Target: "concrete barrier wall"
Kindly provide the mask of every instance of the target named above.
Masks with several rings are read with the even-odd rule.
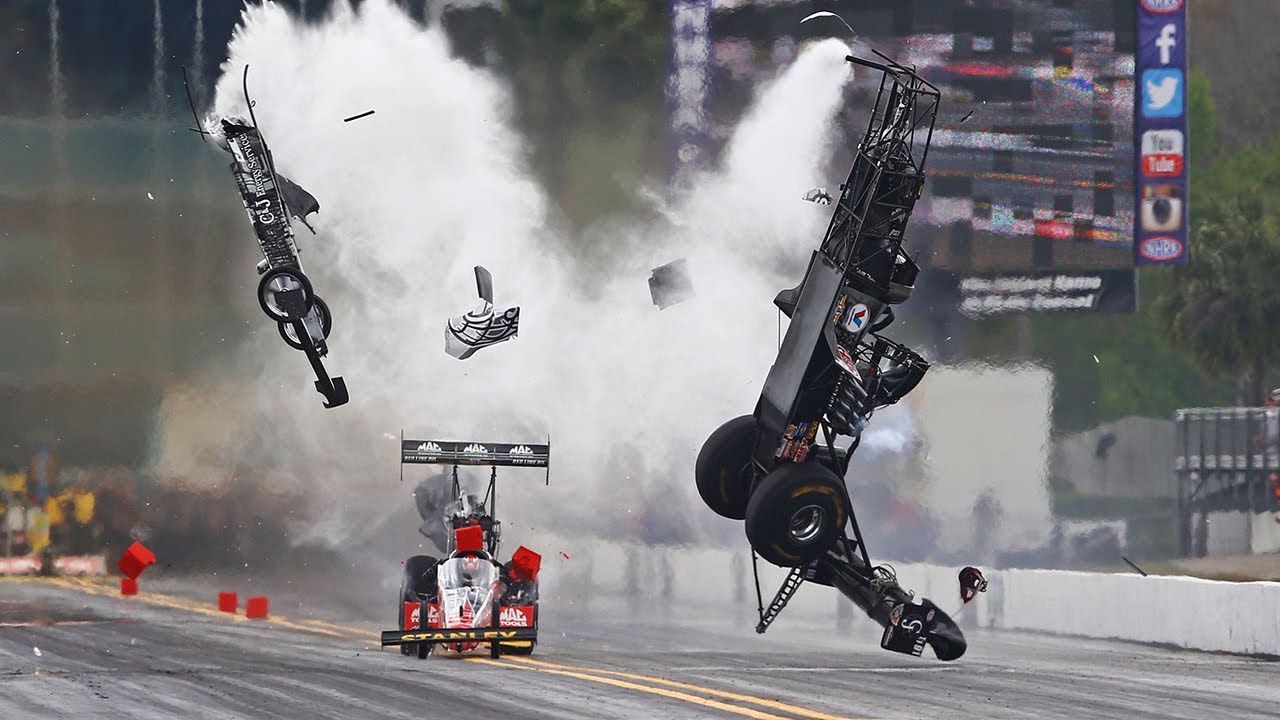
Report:
[[[958,567],[905,563],[893,564],[903,587],[931,600],[955,617],[961,626],[1032,631],[1064,635],[1173,645],[1190,649],[1238,653],[1280,655],[1280,582],[1233,583],[1178,576],[1150,576],[1044,570],[986,570],[989,588],[965,607],[959,599]],[[712,602],[754,613],[756,603],[749,552],[718,549],[682,549],[545,538],[537,542],[548,549],[544,563],[544,593],[566,591],[565,596],[591,603],[592,596],[626,597],[644,603],[685,603],[703,608]],[[832,588],[806,585],[802,587],[777,623],[839,621],[842,625],[872,623],[855,608],[851,614],[846,601]],[[779,586],[786,571],[761,561],[759,567],[765,605]],[[555,548],[574,546],[566,559]]]
[[[1253,553],[1269,553],[1280,552],[1280,513],[1268,512],[1255,515],[1252,523],[1250,548]]]

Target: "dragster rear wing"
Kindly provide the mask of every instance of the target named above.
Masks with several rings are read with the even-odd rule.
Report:
[[[424,440],[406,440],[401,436],[401,465],[410,464],[461,465],[503,467],[531,467],[547,469],[546,480],[549,485],[550,439],[546,444],[508,443],[485,443],[462,441]]]

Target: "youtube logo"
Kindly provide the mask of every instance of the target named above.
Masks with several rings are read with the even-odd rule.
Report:
[[[1184,136],[1181,130],[1173,129],[1144,131],[1141,140],[1141,169],[1143,177],[1176,177],[1182,175],[1184,168]]]

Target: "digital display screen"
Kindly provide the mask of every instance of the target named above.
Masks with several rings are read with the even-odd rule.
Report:
[[[920,250],[922,266],[960,273],[1121,269],[1134,267],[1135,159],[1134,126],[1135,0],[850,0],[825,2],[717,0],[710,3],[706,146],[712,158],[720,151],[759,86],[791,62],[806,42],[849,35],[835,18],[801,19],[820,10],[835,12],[856,30],[862,42],[920,73],[941,90],[942,98],[926,168],[927,186],[916,207],[908,234],[909,247]],[[826,174],[843,180],[857,142],[866,127],[865,113],[876,87],[853,82],[841,116],[844,139]]]

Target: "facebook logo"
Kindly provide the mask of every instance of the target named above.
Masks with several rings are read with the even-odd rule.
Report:
[[[1149,118],[1172,118],[1181,116],[1183,111],[1184,77],[1181,69],[1147,69],[1143,71],[1141,80],[1142,116]]]
[[[1144,17],[1141,21],[1142,27],[1139,34],[1140,42],[1140,60],[1143,67],[1178,67],[1185,66],[1184,27],[1181,22],[1164,17]]]
[[[1171,61],[1171,51],[1177,44],[1176,33],[1177,35],[1177,27],[1172,23],[1167,23],[1161,29],[1154,43],[1159,50],[1160,65],[1168,65]]]

